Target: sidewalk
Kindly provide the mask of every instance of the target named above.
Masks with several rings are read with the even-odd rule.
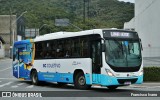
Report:
[[[142,84],[133,84],[127,87],[138,88],[160,88],[160,82],[145,82]]]
[[[160,82],[144,82],[143,84],[139,84],[139,85],[146,86],[160,86]],[[137,85],[138,85],[138,84],[137,83]]]
[[[11,60],[13,60],[7,57],[3,57],[5,58],[0,58],[0,61]]]

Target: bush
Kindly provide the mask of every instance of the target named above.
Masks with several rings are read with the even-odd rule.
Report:
[[[144,67],[144,81],[147,82],[160,82],[160,67]]]

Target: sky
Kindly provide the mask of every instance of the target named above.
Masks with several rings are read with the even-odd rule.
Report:
[[[136,1],[134,0],[118,0],[121,1],[134,3]]]

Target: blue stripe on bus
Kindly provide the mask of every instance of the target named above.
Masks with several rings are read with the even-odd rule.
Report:
[[[135,78],[135,77],[123,78],[118,78],[105,75],[101,74],[92,74],[93,76],[91,81],[91,75],[89,74],[85,74],[86,82],[86,84],[90,85],[93,84],[98,84],[104,86],[116,85],[120,85],[117,80],[118,79],[131,79]],[[38,80],[41,81],[57,82],[72,83],[74,83],[73,76],[73,74],[71,73],[59,73],[43,72],[38,72]],[[138,78],[135,84],[139,84],[143,83],[143,75],[141,76],[136,77],[137,78]],[[28,77],[29,78],[24,78],[27,80],[31,79]]]
[[[136,84],[142,84],[143,82],[143,75],[142,75],[140,76],[139,76],[137,81]]]
[[[73,76],[73,74],[71,73],[55,73],[47,72],[49,73],[45,72],[38,72],[38,77],[39,81],[45,81],[58,82],[73,83],[74,83]],[[90,79],[90,74],[85,74],[86,82],[86,84],[91,84],[92,83]]]
[[[91,85],[92,84],[91,75],[89,74],[85,74],[86,84]]]
[[[58,73],[44,72],[38,72],[38,77],[39,81],[45,81],[58,82],[72,83],[73,83],[73,74],[67,73]]]

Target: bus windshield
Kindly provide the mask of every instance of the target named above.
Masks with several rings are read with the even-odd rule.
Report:
[[[124,40],[108,39],[110,40],[105,40],[106,50],[106,60],[109,65],[116,67],[136,67],[141,65],[141,53],[140,44],[138,40]]]

